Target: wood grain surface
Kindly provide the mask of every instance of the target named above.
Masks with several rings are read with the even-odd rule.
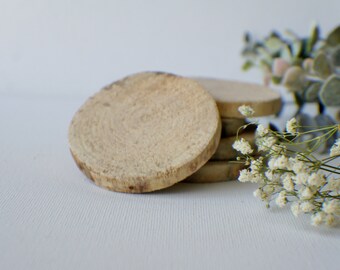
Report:
[[[229,181],[237,179],[239,175],[239,171],[244,168],[246,168],[244,164],[233,161],[210,161],[201,168],[196,172],[187,178],[185,182],[196,183],[211,183]]]
[[[217,103],[221,117],[224,118],[244,118],[244,116],[239,113],[238,108],[242,105],[250,105],[255,111],[254,117],[273,115],[281,110],[281,99],[278,93],[263,85],[253,84],[241,82],[207,78],[201,78],[197,77],[193,78],[198,82],[213,96]]]
[[[241,132],[243,132],[243,130],[239,128],[247,123],[245,120],[246,119],[230,118],[223,118],[221,119],[222,127],[222,137],[227,137],[236,135],[238,131]]]
[[[138,193],[148,192],[168,187],[184,179],[196,171],[206,163],[215,152],[221,138],[221,126],[219,113],[214,99],[195,81],[170,74],[145,72],[133,75],[109,85],[93,96],[83,105],[75,115],[69,128],[69,143],[72,155],[80,169],[99,186],[119,192]]]

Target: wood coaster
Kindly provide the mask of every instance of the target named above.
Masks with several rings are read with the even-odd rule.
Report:
[[[236,161],[210,161],[192,175],[187,178],[184,182],[197,183],[209,183],[229,181],[237,179],[239,175],[239,171],[245,168],[245,165],[241,163],[236,163]]]
[[[221,119],[222,127],[222,137],[227,137],[236,135],[238,131],[241,132],[243,132],[243,130],[239,130],[240,127],[245,125],[247,122],[246,123],[245,119],[229,118],[228,118],[223,118]]]
[[[245,118],[238,110],[239,107],[243,105],[250,105],[255,111],[254,117],[273,115],[280,111],[281,107],[281,100],[280,95],[269,88],[261,85],[217,79],[201,78],[193,78],[197,81],[215,98],[220,114],[222,118]]]
[[[221,125],[218,110],[214,99],[195,81],[170,74],[145,72],[133,75],[116,82],[106,87],[90,98],[79,110],[75,115],[70,125],[69,132],[69,141],[71,153],[80,169],[99,186],[119,192],[138,193],[148,192],[165,188],[179,182],[196,171],[208,161],[216,150],[221,136]]]
[[[231,136],[233,137],[229,137],[223,138],[221,139],[217,149],[213,156],[212,155],[211,160],[220,160],[224,161],[236,159],[235,158],[241,154],[235,150],[232,146],[236,139],[236,136]],[[254,149],[255,145],[255,133],[253,132],[248,132],[240,134],[239,134],[238,138],[243,138],[249,142],[253,149]],[[256,154],[255,150],[253,154]]]

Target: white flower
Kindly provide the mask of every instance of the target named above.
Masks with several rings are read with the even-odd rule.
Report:
[[[322,224],[323,223],[326,216],[327,215],[323,212],[318,212],[313,215],[312,214],[311,221],[312,225],[314,226],[318,226]]]
[[[260,137],[263,137],[269,133],[269,129],[265,127],[263,126],[265,125],[259,124],[257,127],[256,131],[256,135]]]
[[[303,172],[299,173],[292,177],[296,185],[306,185],[307,183],[308,177],[309,179],[309,174],[306,172]]]
[[[251,146],[248,141],[247,141],[243,138],[236,140],[233,145],[233,148],[238,151],[245,155],[249,154],[253,152],[253,148],[252,150]]]
[[[296,134],[297,130],[296,131],[297,127],[297,120],[294,118],[290,119],[288,122],[287,120],[286,127],[287,132],[292,134]]]
[[[265,172],[265,176],[268,177],[266,178],[272,182],[279,182],[280,178],[280,174],[276,173],[275,174],[272,170],[268,170]]]
[[[308,169],[308,167],[305,162],[304,162],[300,160],[296,157],[294,158],[289,158],[289,167],[297,174],[306,172]]]
[[[281,155],[285,154],[287,149],[285,145],[278,144],[274,144],[269,150],[271,155],[275,156],[280,155]]]
[[[239,107],[238,110],[243,116],[247,117],[251,117],[255,112],[251,107],[246,105],[243,105]]]
[[[330,157],[336,156],[340,155],[340,139],[339,137],[331,148],[330,151]]]
[[[332,191],[336,193],[338,193],[340,190],[340,179],[331,178],[327,180],[327,184],[325,186],[323,190],[326,191]]]
[[[287,169],[288,165],[288,158],[286,156],[282,155],[280,157],[279,155],[276,159],[275,163],[275,167],[278,169]]]
[[[267,185],[262,188],[263,192],[267,194],[268,197],[272,195],[275,191],[275,188],[271,185]]]
[[[312,203],[308,201],[305,201],[300,204],[300,209],[303,211],[301,212],[307,213],[311,212],[315,207]]]
[[[313,173],[309,176],[308,180],[308,184],[312,186],[319,187],[323,186],[325,184],[326,180],[324,174],[320,172],[316,172],[318,173]]]
[[[332,200],[324,202],[322,205],[322,209],[325,213],[330,214],[340,215],[340,201],[336,199],[332,199]]]
[[[268,161],[268,168],[271,170],[275,170],[276,168],[275,167],[275,163],[276,159],[272,157],[272,159],[271,157]]]
[[[312,198],[314,195],[314,194],[310,188],[308,187],[304,187],[306,188],[301,188],[303,189],[299,190],[300,199],[304,200],[308,200]]]
[[[283,179],[282,181],[284,189],[285,189],[290,192],[294,191],[294,183],[293,183],[291,174],[287,174]]]
[[[254,174],[258,174],[260,173],[263,166],[263,157],[258,157],[260,158],[256,158],[252,160],[251,161],[250,168],[252,173]]]
[[[255,190],[253,194],[255,197],[265,201],[268,200],[268,194],[262,191],[263,190],[259,188]]]
[[[275,201],[277,205],[281,208],[285,206],[287,202],[286,193],[285,191],[281,191],[277,197]]]
[[[238,181],[243,182],[250,182],[253,177],[252,173],[246,169],[242,169],[244,170],[241,170],[238,178]]]
[[[291,206],[291,210],[294,216],[297,217],[301,212],[300,204],[297,202],[293,202]]]
[[[327,226],[334,226],[336,225],[336,221],[334,215],[330,214],[327,214],[325,218],[325,222]]]
[[[276,142],[276,138],[274,137],[265,137],[261,138],[258,138],[256,141],[256,145],[258,146],[258,150],[261,151],[269,151],[271,148]]]

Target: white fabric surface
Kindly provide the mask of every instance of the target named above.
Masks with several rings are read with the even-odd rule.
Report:
[[[96,186],[79,171],[69,153],[67,141],[67,128],[73,114],[84,100],[78,99],[31,97],[12,97],[2,95],[0,99],[0,170],[0,269],[188,269],[340,269],[340,228],[315,228],[310,225],[307,217],[294,218],[289,209],[265,208],[264,204],[252,196],[254,185],[235,182],[213,184],[178,184],[166,190],[149,194],[133,195],[110,192]]]

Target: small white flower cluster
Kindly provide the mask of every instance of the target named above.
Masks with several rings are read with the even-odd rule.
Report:
[[[240,152],[244,155],[252,154],[253,150],[251,147],[250,143],[243,138],[240,139],[238,139],[234,142],[233,147],[236,150]]]
[[[243,105],[238,108],[238,109],[241,114],[246,117],[251,117],[253,116],[255,112],[253,108],[249,106],[245,105]]]
[[[297,120],[294,118],[290,119],[288,122],[287,120],[286,127],[287,132],[293,134],[293,135],[297,133]]]
[[[335,168],[336,170],[326,176],[324,172],[329,172],[332,166],[328,165],[322,161],[310,159],[307,154],[292,150],[287,143],[288,139],[282,139],[279,134],[270,130],[262,125],[258,125],[256,132],[256,143],[257,151],[264,154],[259,157],[250,156],[254,151],[245,139],[236,140],[233,147],[245,156],[246,164],[250,164],[249,168],[243,169],[240,173],[238,180],[241,182],[250,182],[259,184],[258,189],[254,191],[254,196],[266,202],[268,206],[273,200],[279,207],[283,207],[291,202],[291,211],[296,216],[302,213],[306,213],[311,214],[311,224],[316,225],[326,224],[333,227],[340,218],[340,169]],[[295,119],[291,119],[286,127],[287,131],[292,134],[297,134],[296,129],[298,125]],[[331,156],[340,155],[340,140],[338,139],[331,151]]]
[[[330,156],[332,157],[339,156],[340,154],[340,137],[339,140],[338,138],[332,147],[331,146],[330,152]]]

